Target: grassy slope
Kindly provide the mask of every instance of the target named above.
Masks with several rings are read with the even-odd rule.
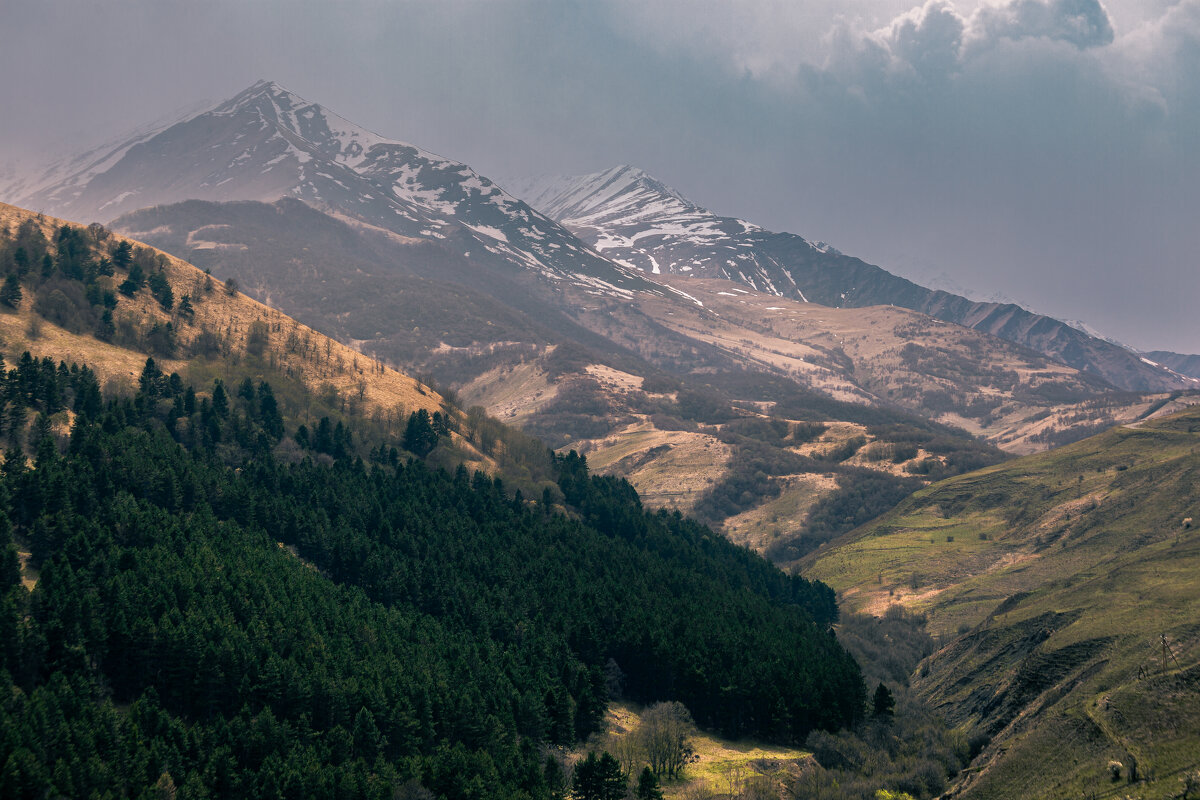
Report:
[[[807,559],[805,573],[834,585],[850,608],[878,610],[893,601],[927,612],[932,629],[949,641],[922,666],[916,686],[956,725],[987,746],[959,786],[971,798],[1099,796],[1169,797],[1180,792],[1179,776],[1200,766],[1200,533],[1183,520],[1200,516],[1200,410],[1193,409],[1135,427],[1120,427],[1074,445],[943,481],[918,493],[889,514],[831,544]],[[1154,779],[1134,787],[1110,782],[1107,764],[1111,759]],[[1163,674],[1159,635],[1165,635],[1173,655]]]
[[[203,326],[227,336],[234,356],[244,356],[246,337],[252,321],[267,322],[270,340],[266,347],[271,366],[315,391],[325,384],[348,396],[357,396],[363,383],[361,405],[364,411],[394,412],[398,406],[411,410],[423,407],[432,410],[440,409],[443,399],[413,378],[379,364],[344,345],[243,294],[228,295],[221,285],[190,264],[167,254],[166,273],[176,298],[190,292],[195,304],[195,321],[182,326],[181,343],[191,339]],[[42,320],[40,336],[35,340],[28,334],[31,315],[31,293],[27,292],[20,312],[0,314],[0,325],[8,353],[27,349],[56,359],[90,364],[102,379],[137,379],[147,355],[103,342],[86,333],[76,334]],[[122,297],[115,316],[130,315],[140,320],[172,320],[144,289],[133,298]],[[38,218],[48,238],[52,238],[54,229],[68,222],[0,203],[0,224],[15,227],[25,218]],[[187,361],[156,358],[165,371],[187,370]]]
[[[661,787],[666,800],[683,800],[694,797],[735,796],[753,782],[763,781],[770,785],[788,783],[807,768],[811,768],[812,758],[807,751],[747,740],[729,741],[705,732],[698,731],[688,738],[696,759],[686,766],[677,780],[665,782]],[[612,739],[630,735],[641,724],[640,708],[626,703],[612,705],[605,716],[606,731],[574,756],[579,757],[588,749],[613,748]]]
[[[1062,425],[1085,426],[1099,418],[1133,419],[1140,409],[1083,408],[1055,415],[1040,392],[1080,398],[1098,389],[1086,376],[1007,343],[897,308],[831,309],[758,294],[726,282],[663,278],[678,290],[628,303],[565,290],[552,298],[516,277],[480,274],[478,266],[432,244],[364,234],[294,200],[275,203],[193,203],[143,210],[117,223],[222,275],[237,275],[251,293],[356,346],[420,368],[458,387],[465,405],[480,404],[498,418],[538,433],[555,447],[586,449],[592,464],[630,479],[649,503],[690,511],[707,490],[729,476],[729,454],[710,433],[680,436],[678,431],[657,429],[648,411],[626,397],[641,379],[660,369],[698,387],[712,380],[711,371],[748,370],[820,389],[836,397],[868,402],[872,394],[925,414],[928,392],[953,393],[953,404],[981,408],[997,402],[1002,409],[980,429],[981,420],[948,415],[945,421],[1004,441],[1010,451],[1046,446],[1028,438]],[[784,500],[761,506],[724,528],[733,538],[763,549],[804,526],[808,511],[837,485],[832,476],[788,475],[780,478]],[[599,379],[609,396],[604,418],[628,417],[611,426],[586,429],[555,406],[563,386],[582,377]],[[554,368],[556,344],[587,345],[591,360],[567,370]],[[749,409],[769,410],[771,402],[757,387],[727,387],[728,398]],[[909,466],[876,459],[860,466],[901,473]],[[918,334],[926,347],[908,358],[900,351]],[[621,370],[637,372],[634,382],[607,381]],[[921,372],[938,360],[952,366],[935,375]],[[695,293],[716,316],[677,293]],[[565,313],[574,321],[566,327],[552,321]]]

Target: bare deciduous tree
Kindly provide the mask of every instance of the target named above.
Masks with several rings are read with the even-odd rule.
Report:
[[[695,725],[687,708],[681,703],[672,701],[657,704],[647,709],[636,732],[636,736],[653,772],[657,775],[675,778],[681,769],[691,758],[693,752],[689,739],[695,729]]]

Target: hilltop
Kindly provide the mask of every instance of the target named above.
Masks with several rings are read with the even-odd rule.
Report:
[[[154,356],[165,371],[186,371],[194,359],[215,355],[236,365],[256,357],[261,368],[286,375],[315,395],[323,392],[339,406],[352,406],[366,416],[395,413],[399,410],[440,410],[446,401],[412,377],[381,364],[239,291],[235,283],[226,285],[187,262],[97,226],[91,228],[0,203],[0,226],[16,233],[23,225],[40,233],[49,252],[61,228],[77,230],[91,238],[88,245],[105,254],[124,241],[142,251],[141,260],[162,272],[175,298],[189,297],[192,313],[181,312],[178,303],[168,310],[146,289],[129,296],[115,296],[113,340],[104,341],[76,324],[61,325],[34,311],[39,293],[27,291],[18,307],[0,314],[7,353],[28,349],[57,360],[87,362],[105,382],[131,389],[148,354]],[[113,276],[98,278],[107,291],[114,293],[129,271],[117,269]],[[171,324],[174,342],[158,344],[150,332],[157,325],[164,329]],[[84,310],[77,305],[59,312],[63,322]],[[30,331],[34,315],[43,319]]]

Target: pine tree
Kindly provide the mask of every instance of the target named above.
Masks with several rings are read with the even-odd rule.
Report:
[[[638,800],[663,800],[663,793],[661,792],[657,778],[647,765],[643,770],[639,777],[637,787],[635,791],[635,798]]]
[[[172,288],[162,269],[151,273],[147,281],[149,287],[153,296],[158,300],[162,308],[166,311],[170,311],[174,304],[174,298]]]
[[[132,263],[132,246],[128,241],[123,240],[113,249],[111,259],[112,264],[115,268],[127,271]]]
[[[10,273],[5,279],[0,290],[0,302],[12,308],[17,308],[21,302],[23,294],[18,276],[14,273]]]
[[[189,321],[191,321],[194,317],[194,308],[191,302],[190,294],[184,294],[181,298],[178,307],[178,311],[181,317]]]
[[[878,717],[885,716],[892,716],[894,711],[895,703],[894,697],[888,688],[881,681],[874,694],[873,703],[873,714]]]
[[[577,764],[572,784],[572,797],[578,800],[620,800],[625,797],[626,783],[622,776],[619,762],[605,750],[598,758],[595,752],[590,753],[585,760]]]
[[[141,265],[135,262],[131,265],[127,279],[118,287],[120,292],[131,297],[145,284],[145,276]]]
[[[411,414],[404,435],[404,447],[411,452],[422,458],[429,454],[437,445],[438,435],[433,426],[429,411],[422,409]]]
[[[212,395],[212,407],[217,416],[224,417],[228,412],[228,396],[222,382],[218,379],[214,384]]]

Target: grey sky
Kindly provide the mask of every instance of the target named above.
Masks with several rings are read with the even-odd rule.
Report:
[[[265,77],[378,132],[466,162],[496,179],[522,174],[592,172],[621,162],[640,166],[712,210],[816,239],[915,278],[940,273],[981,296],[1002,292],[1048,314],[1078,319],[1138,347],[1200,352],[1200,224],[1200,0],[981,0],[915,4],[910,0],[672,0],[429,2],[244,0],[107,2],[2,0],[0,16],[0,167],[93,144],[205,98],[218,101]]]

